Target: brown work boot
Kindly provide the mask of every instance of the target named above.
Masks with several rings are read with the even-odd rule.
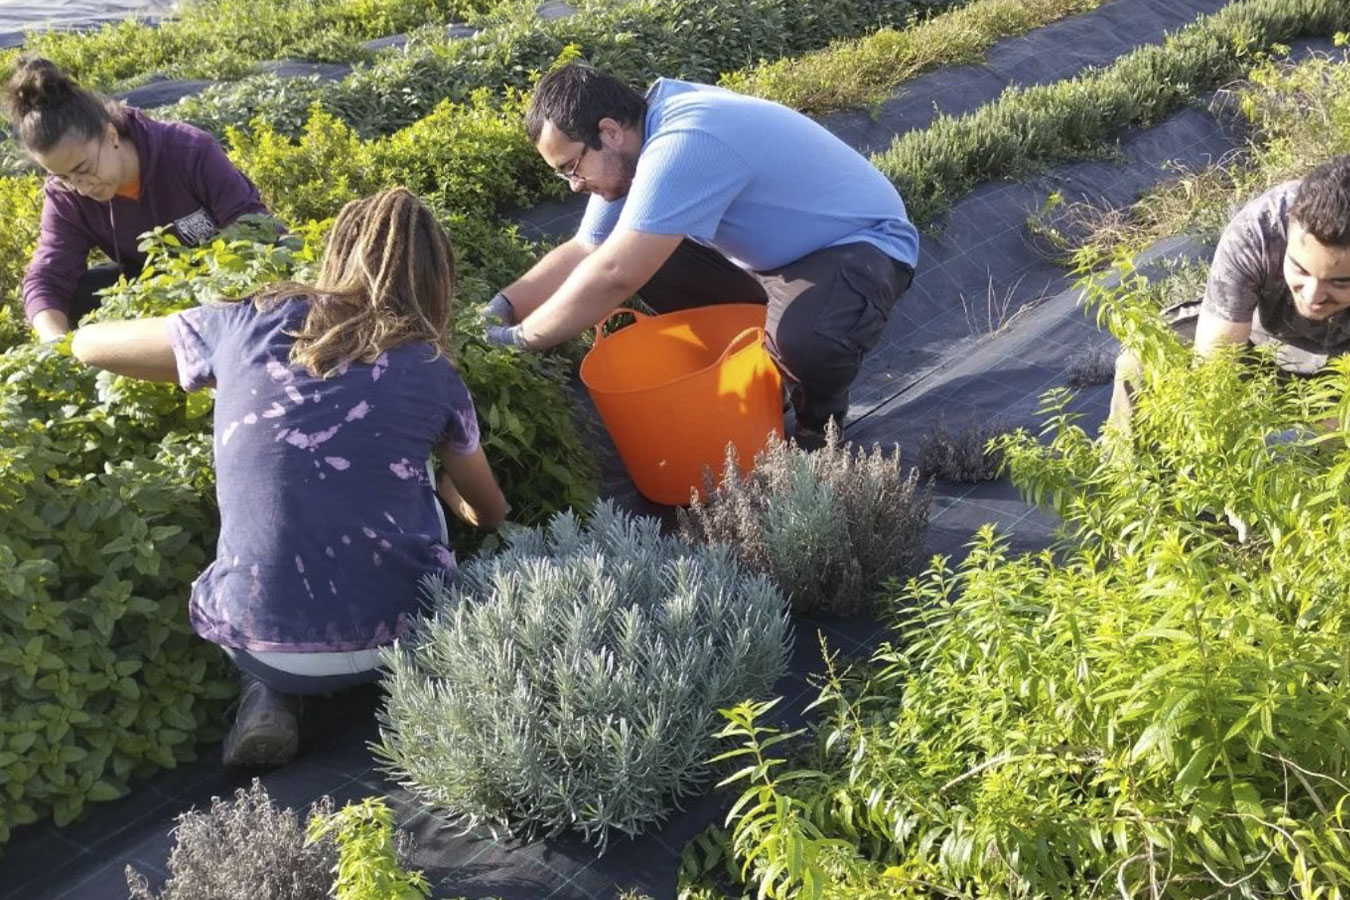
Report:
[[[264,767],[284,765],[294,759],[298,750],[299,739],[298,724],[299,699],[272,689],[251,674],[243,674],[243,685],[234,724],[224,742],[223,753],[223,765],[234,767]]]

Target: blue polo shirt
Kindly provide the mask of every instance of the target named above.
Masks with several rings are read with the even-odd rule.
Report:
[[[649,90],[644,142],[628,196],[611,202],[592,194],[577,237],[597,245],[618,227],[650,234],[683,235],[712,247],[749,271],[773,270],[823,248],[858,242],[871,243],[895,260],[915,266],[918,255],[918,235],[893,184],[861,155],[812,119],[778,104],[716,87],[660,78]]]

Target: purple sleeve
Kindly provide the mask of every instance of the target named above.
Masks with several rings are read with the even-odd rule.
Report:
[[[186,391],[195,391],[214,383],[215,372],[212,364],[219,314],[210,307],[200,306],[180,312],[169,317],[168,324],[171,347],[175,357],[179,384]]]
[[[25,272],[22,290],[25,313],[30,322],[40,311],[54,309],[68,313],[79,281],[87,269],[88,254],[94,243],[76,218],[72,218],[72,195],[53,189],[49,183],[45,190],[37,248]]]
[[[451,408],[441,440],[457,455],[467,455],[477,451],[480,443],[480,433],[476,411],[471,395],[458,374],[452,368],[450,389]]]
[[[253,213],[264,214],[269,213],[255,185],[234,166],[218,143],[208,134],[201,132],[192,170],[195,191],[219,227],[223,228],[244,215]]]

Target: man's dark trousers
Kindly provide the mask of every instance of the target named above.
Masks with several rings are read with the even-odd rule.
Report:
[[[896,299],[909,288],[914,270],[866,242],[857,242],[819,250],[777,269],[751,273],[739,267],[711,248],[687,239],[638,293],[657,313],[721,303],[765,303],[768,307],[766,321],[767,349],[788,382],[799,428],[820,432],[831,417],[842,427],[849,403],[849,388],[858,374],[863,356],[879,342]]]

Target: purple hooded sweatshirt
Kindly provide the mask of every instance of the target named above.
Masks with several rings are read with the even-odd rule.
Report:
[[[54,179],[47,179],[37,248],[23,280],[24,311],[30,321],[42,310],[52,308],[68,313],[76,288],[86,270],[89,251],[97,247],[120,265],[141,266],[146,256],[136,249],[141,235],[157,227],[168,226],[187,245],[197,245],[244,214],[267,212],[255,186],[230,162],[214,137],[188,124],[157,122],[133,108],[125,109],[127,136],[137,149],[140,169],[140,190],[138,200],[117,196],[105,203],[56,186]]]

